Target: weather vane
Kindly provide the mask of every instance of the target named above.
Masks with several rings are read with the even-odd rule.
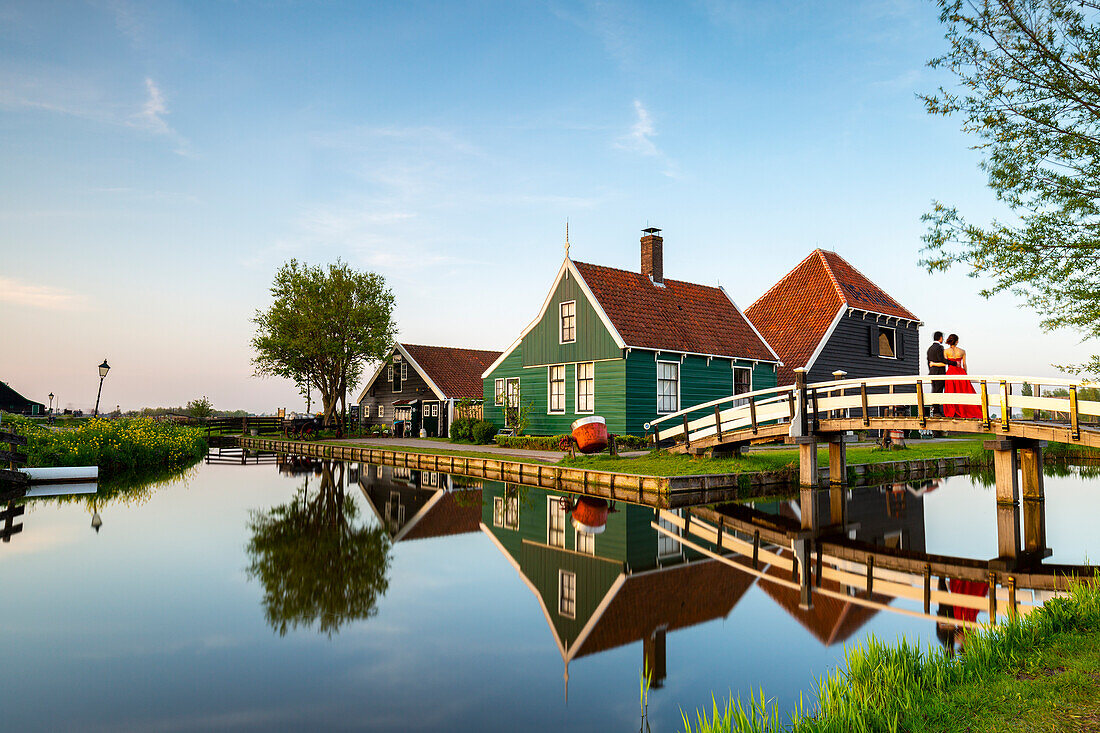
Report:
[[[570,252],[569,233],[569,224],[567,219],[565,231],[565,255],[568,260]]]

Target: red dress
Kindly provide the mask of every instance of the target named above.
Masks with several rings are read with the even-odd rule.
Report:
[[[988,596],[989,588],[988,584],[977,581],[973,581],[957,579],[948,579],[948,590],[953,593],[964,594],[979,597]],[[979,611],[971,608],[958,606],[951,606],[953,617],[957,620],[976,622]]]
[[[983,419],[981,406],[969,404],[952,404],[944,403],[943,408],[944,415],[949,418]],[[949,379],[944,381],[944,391],[945,397],[949,394],[976,394],[971,382],[966,379]],[[950,363],[946,369],[946,375],[967,375],[966,370]]]

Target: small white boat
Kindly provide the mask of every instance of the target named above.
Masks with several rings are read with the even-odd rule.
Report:
[[[81,467],[63,467],[29,468],[20,469],[22,473],[28,476],[30,483],[34,484],[41,483],[53,483],[98,481],[98,466],[83,466]]]

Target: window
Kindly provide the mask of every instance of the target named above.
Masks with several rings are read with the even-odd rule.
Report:
[[[565,534],[566,512],[560,497],[548,497],[547,512],[547,544],[551,546],[565,548]]]
[[[505,379],[499,378],[494,380],[494,404],[501,407],[504,403],[505,389]]]
[[[577,530],[575,534],[575,548],[577,552],[590,555],[595,555],[595,535],[591,533]]]
[[[387,366],[387,375],[386,380],[392,383],[394,374],[394,368],[392,363]]]
[[[391,386],[393,392],[401,392],[404,375],[404,364],[399,365],[395,364],[390,366]]]
[[[662,533],[658,533],[658,557],[662,558],[679,555],[681,551],[681,546],[679,541]],[[679,529],[676,525],[660,517],[658,526],[679,535]],[[681,514],[677,510],[676,514]]]
[[[560,312],[560,343],[571,343],[576,341],[576,301],[569,301],[560,304],[559,308]]]
[[[879,334],[878,355],[883,358],[897,358],[895,349],[896,341],[896,333],[894,329],[879,327]]]
[[[436,404],[432,404],[431,409],[431,417],[438,417],[439,413],[439,406],[436,402]]]
[[[506,386],[505,390],[507,406],[513,408],[519,407],[520,395],[520,378],[508,378],[506,381]]]
[[[439,474],[436,472],[422,472],[421,476],[422,480],[422,485],[427,486],[439,486]]]
[[[401,378],[403,381],[408,379],[407,372],[407,363],[403,363],[400,365],[401,373]]]
[[[594,412],[594,362],[576,364],[576,403],[575,412],[580,413],[589,413]]]
[[[563,570],[559,570],[559,614],[571,618],[575,618],[576,604],[576,573]]]
[[[733,369],[733,375],[734,395],[741,394],[752,391],[751,384],[752,371],[751,368],[734,366]],[[748,400],[739,400],[734,404],[738,406],[746,403]]]
[[[504,497],[494,497],[493,518],[494,526],[512,530],[518,530],[519,499],[515,489],[507,489]]]
[[[548,367],[549,391],[549,413],[565,413],[565,365],[556,365]]]
[[[385,416],[385,406],[380,404],[379,406],[378,404],[378,417],[380,418],[384,418]]]
[[[368,403],[368,405],[364,405],[363,412],[365,418],[369,418],[371,415],[371,407]]]
[[[679,376],[679,362],[665,362],[657,361],[657,412],[665,414],[675,412],[679,409],[679,393],[680,389]]]

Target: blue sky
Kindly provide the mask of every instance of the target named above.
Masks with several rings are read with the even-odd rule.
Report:
[[[273,271],[290,256],[318,264],[338,258],[385,275],[397,297],[401,340],[503,349],[537,311],[561,259],[565,220],[569,219],[574,259],[636,269],[639,230],[648,224],[664,228],[666,277],[724,285],[743,308],[817,246],[836,250],[927,322],[924,339],[935,327],[959,332],[975,373],[1056,374],[1050,364],[1084,359],[1092,349],[1069,334],[1042,334],[1036,317],[1008,296],[982,301],[976,282],[958,274],[930,277],[918,267],[922,215],[934,198],[957,204],[975,220],[1002,215],[955,120],[927,116],[915,95],[948,80],[924,65],[944,47],[936,9],[930,2],[461,3],[115,2],[0,4],[0,320],[5,334],[0,378],[39,400],[52,390],[64,406],[88,407],[95,400],[96,366],[106,355],[114,368],[104,387],[104,405],[179,404],[206,393],[218,407],[264,411],[300,405],[292,386],[250,377],[250,316],[267,304]]]

